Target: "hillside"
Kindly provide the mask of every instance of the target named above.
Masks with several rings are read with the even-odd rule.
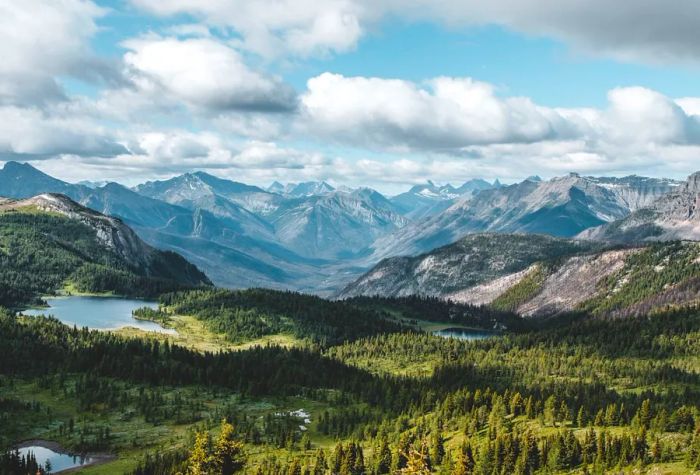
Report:
[[[543,236],[485,234],[468,236],[453,244],[416,257],[397,257],[384,260],[337,295],[341,299],[360,296],[397,296],[426,295],[471,305],[489,305],[498,310],[515,312],[521,315],[541,317],[571,312],[585,312],[595,315],[627,316],[647,314],[677,305],[690,305],[700,302],[700,243],[673,241],[634,247],[605,248],[593,241],[565,240]]]
[[[583,239],[618,242],[666,241],[679,239],[694,240],[700,240],[700,171],[689,176],[686,182],[671,193],[665,195],[621,220],[614,222],[582,232],[579,237]]]
[[[668,242],[633,248],[612,250],[572,257],[557,263],[547,262],[539,263],[520,273],[516,273],[479,285],[442,296],[458,302],[473,304],[489,304],[499,309],[514,311],[525,316],[546,316],[569,312],[586,312],[594,315],[617,316],[636,316],[654,313],[668,308],[698,304],[700,298],[700,243],[684,242]]]
[[[205,275],[176,253],[158,250],[144,243],[131,229],[118,219],[87,209],[61,194],[45,194],[22,200],[0,199],[0,267],[4,270],[0,276],[0,305],[12,306],[30,301],[40,294],[52,292],[69,283],[77,290],[87,292],[99,292],[112,291],[120,294],[140,296],[152,296],[168,290],[212,284]]]
[[[452,244],[415,257],[397,257],[385,259],[367,273],[341,291],[337,298],[345,298],[359,296],[379,296],[388,297],[414,295],[439,296],[462,289],[505,275],[523,270],[535,262],[551,259],[586,251],[592,248],[593,244],[538,235],[512,234],[486,234],[469,235]]]

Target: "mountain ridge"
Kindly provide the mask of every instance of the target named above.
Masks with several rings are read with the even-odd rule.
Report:
[[[561,237],[573,237],[588,228],[626,217],[631,212],[665,194],[674,190],[679,184],[672,180],[636,177],[608,178],[585,177],[572,173],[567,176],[554,178],[547,181],[526,180],[520,183],[482,191],[473,196],[462,198],[441,213],[412,223],[392,235],[381,237],[373,244],[371,257],[376,260],[393,255],[415,255],[453,242],[466,234],[488,232],[548,234]]]

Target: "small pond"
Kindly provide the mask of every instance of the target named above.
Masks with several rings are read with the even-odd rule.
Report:
[[[454,338],[464,340],[478,340],[491,337],[495,335],[493,332],[464,328],[454,327],[456,328],[447,328],[433,332],[434,335],[449,338]]]
[[[77,467],[94,463],[97,459],[87,456],[80,456],[59,452],[56,444],[39,442],[35,441],[17,449],[22,457],[32,453],[40,466],[47,468],[47,462],[49,463],[51,473],[56,473]]]

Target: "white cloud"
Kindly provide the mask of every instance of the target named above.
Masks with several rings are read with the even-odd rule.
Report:
[[[604,109],[557,109],[539,106],[526,98],[498,97],[491,85],[466,78],[435,78],[422,87],[405,80],[343,76],[325,73],[308,81],[308,91],[301,96],[302,112],[302,128],[323,139],[385,150],[421,150],[461,155],[470,147],[481,145],[531,143],[558,141],[583,140],[593,147],[622,147],[700,143],[700,118],[688,113],[678,103],[656,91],[640,87],[616,88],[608,93],[609,106]],[[681,101],[689,110],[696,104],[690,97]]]
[[[700,57],[697,46],[700,41],[700,3],[694,0],[677,0],[671,4],[656,0],[640,0],[633,2],[598,0],[530,0],[493,0],[486,2],[479,0],[329,0],[323,2],[312,0],[181,0],[165,2],[161,0],[131,0],[136,5],[157,15],[192,14],[211,25],[231,28],[241,35],[243,45],[250,50],[269,56],[289,53],[303,56],[316,53],[343,52],[354,47],[364,32],[385,17],[396,17],[419,21],[435,21],[454,26],[494,24],[538,36],[545,35],[567,41],[576,48],[592,54],[659,63],[669,61],[697,61]]]
[[[158,0],[131,0],[134,4],[154,14],[166,16],[181,13],[188,13],[196,16],[210,25],[221,28],[231,28],[242,36],[242,46],[251,51],[267,56],[278,56],[289,52],[302,56],[346,51],[354,47],[362,34],[361,19],[366,12],[364,5],[352,0],[240,0],[229,1],[211,0],[181,0],[165,2]]]
[[[124,58],[126,64],[135,72],[144,76],[133,78],[137,84],[143,82],[145,78],[151,80],[156,86],[146,83],[139,86],[145,89],[155,89],[154,94],[164,93],[193,107],[220,111],[233,109],[259,111],[276,111],[289,110],[294,107],[295,97],[294,91],[279,79],[250,69],[236,50],[220,42],[206,38],[183,39],[151,37],[125,41],[123,45],[129,49]]]
[[[5,158],[42,159],[55,155],[68,154],[108,157],[117,155],[126,151],[111,132],[91,121],[79,117],[54,115],[37,108],[22,108],[14,106],[0,106],[0,140],[0,154]]]
[[[23,1],[0,1],[0,104],[38,104],[64,98],[63,90],[54,77],[61,75],[71,75],[91,80],[100,79],[115,80],[109,64],[95,57],[89,49],[89,40],[97,31],[96,19],[105,14],[105,10],[86,0],[21,0]]]
[[[308,130],[319,135],[356,144],[377,145],[399,150],[415,148],[419,149],[448,150],[475,144],[507,142],[531,142],[572,135],[577,132],[574,123],[566,120],[555,110],[537,106],[527,98],[515,98],[501,99],[496,96],[491,85],[466,78],[435,78],[423,87],[405,80],[356,77],[346,77],[335,74],[325,73],[308,81],[308,90],[301,98],[303,120]]]
[[[380,146],[396,150],[409,149],[453,150],[470,145],[506,142],[531,142],[576,134],[575,124],[565,120],[556,110],[539,107],[526,98],[501,99],[496,96],[491,85],[466,78],[436,78],[423,87],[407,81],[376,78],[350,77],[326,73],[309,80],[308,90],[301,98],[303,119],[308,130],[326,137],[351,143]]]

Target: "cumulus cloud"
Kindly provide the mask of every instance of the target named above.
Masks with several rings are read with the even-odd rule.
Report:
[[[49,114],[37,108],[22,108],[14,106],[0,106],[0,140],[0,155],[5,159],[44,159],[54,155],[69,154],[89,156],[110,157],[126,152],[126,149],[111,132],[89,120],[71,116],[62,116]]]
[[[8,1],[0,3],[0,89],[0,104],[23,105],[41,104],[52,101],[66,99],[62,88],[55,78],[59,75],[70,75],[92,81],[118,82],[118,75],[109,63],[96,57],[89,48],[89,39],[97,32],[96,20],[107,12],[90,1],[78,0],[51,1],[47,0],[24,0],[20,1]]]
[[[477,145],[509,144],[580,140],[594,147],[620,147],[700,143],[700,119],[671,99],[655,91],[640,87],[617,88],[608,93],[609,106],[604,109],[558,109],[539,106],[526,98],[499,98],[491,85],[466,78],[437,78],[429,81],[423,86],[403,80],[344,76],[326,73],[309,80],[307,92],[301,97],[303,126],[307,131],[325,139],[389,150],[425,150],[465,156]],[[687,97],[680,103],[690,110],[695,103]]]
[[[280,79],[250,69],[236,50],[218,41],[207,38],[192,38],[186,39],[147,37],[125,41],[123,45],[130,50],[124,57],[125,62],[139,77],[134,78],[135,82],[145,89],[162,88],[162,92],[193,107],[208,109],[218,111],[234,109],[257,111],[286,111],[294,108],[295,94],[292,88],[283,83]],[[149,80],[156,84],[141,84],[145,80]]]
[[[496,24],[538,36],[545,35],[563,40],[588,53],[626,59],[658,62],[677,61],[697,61],[700,57],[697,46],[700,41],[700,4],[694,0],[677,0],[672,5],[656,0],[640,0],[633,3],[602,0],[534,0],[525,2],[517,0],[445,0],[437,2],[429,0],[330,0],[321,2],[312,0],[179,0],[171,3],[158,0],[131,0],[135,5],[158,15],[192,14],[212,25],[232,28],[242,36],[242,43],[247,49],[268,55],[287,53],[302,55],[347,51],[355,46],[363,33],[382,19],[390,16],[419,21],[433,20],[454,26]]]
[[[491,85],[466,78],[452,78],[442,77],[431,80],[423,87],[405,80],[358,77],[346,77],[336,74],[325,73],[308,81],[308,91],[301,97],[302,113],[308,129],[317,134],[351,143],[386,146],[394,149],[409,148],[447,150],[475,144],[510,142],[530,142],[572,136],[578,133],[576,123],[566,120],[555,110],[538,106],[526,98],[497,98]]]

